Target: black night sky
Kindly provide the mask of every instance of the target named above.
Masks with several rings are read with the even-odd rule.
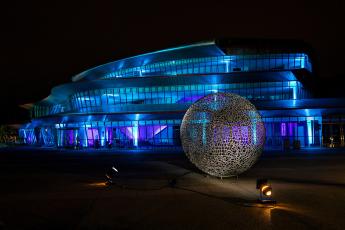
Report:
[[[237,3],[230,1],[219,2],[215,1],[195,2],[160,1],[160,3],[150,3],[143,1],[139,4],[133,1],[92,1],[71,1],[63,3],[62,1],[45,1],[33,3],[29,1],[2,3],[1,10],[1,91],[1,108],[0,123],[17,123],[28,120],[27,112],[17,105],[38,101],[49,95],[51,88],[57,85],[70,82],[72,76],[94,66],[119,59],[147,52],[220,37],[239,38],[288,38],[304,40],[314,48],[316,54],[317,76],[319,85],[319,91],[326,95],[344,96],[343,90],[345,74],[345,26],[345,3],[341,1],[323,1],[323,4],[312,1],[278,1],[237,1]]]

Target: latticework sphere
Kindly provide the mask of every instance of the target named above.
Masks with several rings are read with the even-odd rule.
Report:
[[[263,122],[260,115],[253,104],[246,99],[236,94],[224,93],[217,93],[203,97],[191,105],[184,116],[181,126],[180,133],[183,149],[190,161],[194,164],[201,170],[208,174],[219,177],[227,177],[237,175],[247,170],[256,162],[262,151],[265,138],[265,130]]]

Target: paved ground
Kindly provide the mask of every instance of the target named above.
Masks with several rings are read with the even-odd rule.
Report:
[[[154,154],[134,153],[126,154],[112,154],[99,151],[89,152],[59,151],[47,149],[11,148],[0,150],[0,229],[345,229],[345,150],[331,151],[322,151],[314,150],[297,153],[286,153],[266,152],[254,167],[240,177],[222,180],[206,176],[191,165],[183,154],[174,153]],[[268,177],[272,183],[274,197],[279,203],[274,207],[260,207],[254,204],[258,194],[255,188],[256,177]],[[116,186],[108,187],[104,185],[104,172],[114,163],[120,171]],[[178,180],[175,188],[169,187],[169,181],[174,178]]]

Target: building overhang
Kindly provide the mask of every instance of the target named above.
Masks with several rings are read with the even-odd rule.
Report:
[[[101,112],[95,113],[72,113],[58,114],[33,120],[44,125],[59,123],[87,122],[92,121],[104,121],[137,120],[139,114],[140,120],[165,119],[181,119],[191,104],[165,104],[161,105],[124,105],[120,107],[119,111],[110,113]],[[291,100],[265,101],[254,101],[253,103],[263,117],[286,117],[290,116],[295,117],[328,116],[328,115],[345,114],[345,98],[336,99],[313,99]]]
[[[36,103],[36,105],[51,105],[63,103],[68,99],[68,97],[77,92],[83,92],[91,89],[122,88],[144,87],[155,86],[187,85],[200,84],[221,84],[240,83],[263,82],[290,81],[296,81],[297,79],[292,71],[272,71],[270,72],[256,72],[254,75],[252,72],[230,73],[203,75],[191,75],[173,76],[175,77],[167,76],[137,77],[135,78],[119,78],[102,80],[98,80],[81,82],[69,83],[62,85],[53,88],[50,96],[40,102]]]

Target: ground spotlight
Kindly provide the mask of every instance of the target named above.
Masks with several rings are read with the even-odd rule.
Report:
[[[268,183],[268,179],[257,179],[257,181],[256,188],[259,190],[260,194],[259,198],[259,202],[264,203],[276,203],[276,201],[271,198],[272,196],[272,188],[270,184]]]
[[[111,169],[108,170],[105,175],[106,177],[106,183],[110,185],[111,184],[113,183],[113,180],[116,175],[118,172],[118,170],[113,166],[112,165]]]

